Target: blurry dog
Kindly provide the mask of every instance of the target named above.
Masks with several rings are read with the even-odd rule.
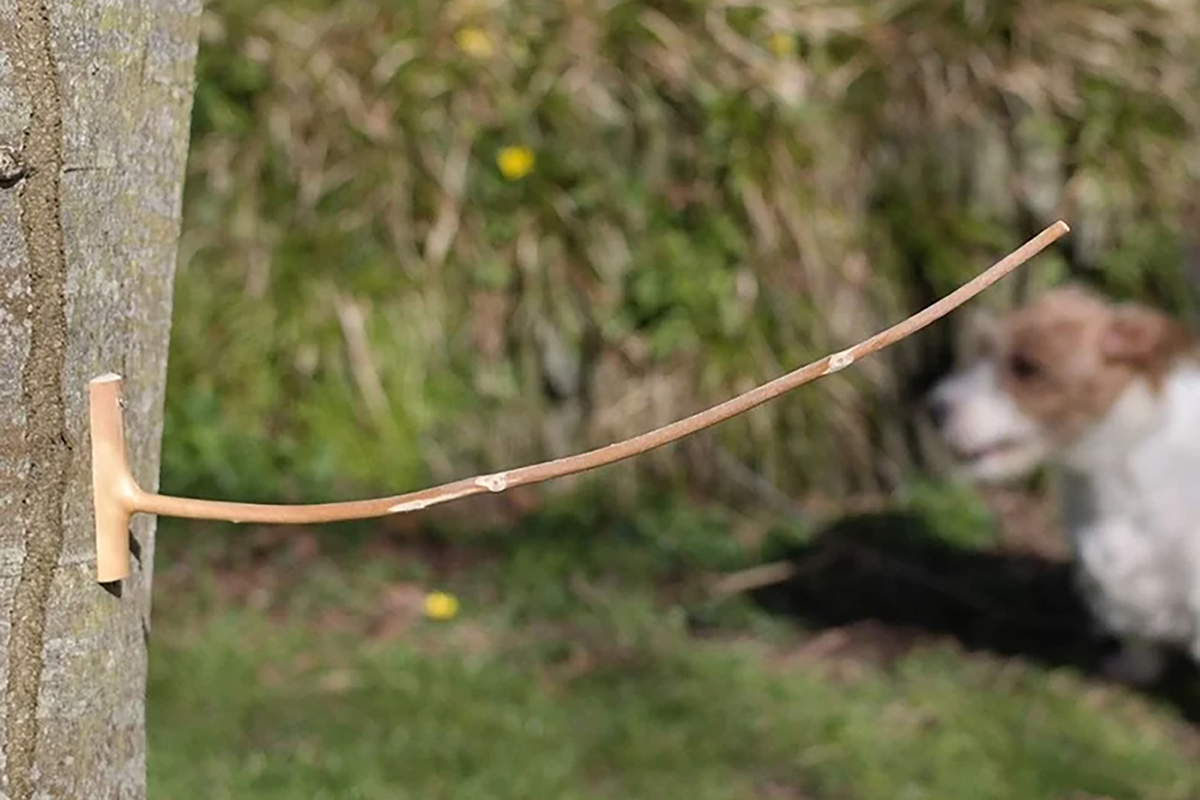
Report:
[[[1097,622],[1121,641],[1121,650],[1104,666],[1112,678],[1141,685],[1155,681],[1163,671],[1165,646],[1183,647],[1200,662],[1200,351],[1186,327],[1163,313],[1140,305],[1112,303],[1081,287],[1069,286],[1048,291],[1029,304],[980,327],[973,361],[938,384],[929,397],[928,414],[968,479],[997,483],[1025,476],[1043,462],[1057,466],[1062,482],[1063,518],[1074,553],[1080,589]]]

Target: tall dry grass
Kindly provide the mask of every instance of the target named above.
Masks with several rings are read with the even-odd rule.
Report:
[[[1059,215],[1076,229],[1063,259],[1044,257],[1027,273],[1035,283],[1082,275],[1118,293],[1152,297],[1181,308],[1180,215],[1195,173],[1200,71],[1200,6],[1188,0],[824,0],[700,2],[418,0],[386,5],[357,0],[281,3],[217,0],[206,9],[171,365],[165,479],[171,488],[251,497],[328,496],[404,487],[561,454],[659,425],[858,339],[947,290]],[[640,474],[678,485],[777,487],[795,496],[876,491],[894,485],[922,454],[911,401],[953,348],[953,324],[748,415],[685,447],[604,476],[618,492]],[[1001,305],[1031,287],[1013,283],[987,300]]]

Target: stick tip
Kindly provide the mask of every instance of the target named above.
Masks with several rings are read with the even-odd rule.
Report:
[[[92,385],[101,384],[114,382],[118,382],[122,380],[122,376],[116,373],[110,372],[93,378],[90,382]]]
[[[1070,232],[1070,227],[1065,221],[1060,219],[1055,222],[1051,227],[1056,230],[1064,234]]]

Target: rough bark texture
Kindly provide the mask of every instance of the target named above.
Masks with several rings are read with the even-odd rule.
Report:
[[[156,486],[173,282],[201,0],[0,0],[0,693],[0,794],[9,798],[139,798],[145,795],[144,699],[153,543],[153,522],[142,517],[133,528],[142,556],[118,597],[95,584],[85,383],[95,375],[112,370],[124,374],[130,457],[136,476],[146,487]]]

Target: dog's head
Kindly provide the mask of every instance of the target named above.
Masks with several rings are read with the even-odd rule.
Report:
[[[975,343],[970,361],[936,386],[929,397],[928,414],[968,476],[981,481],[1005,481],[1027,474],[1049,457],[1071,447],[1107,418],[1128,387],[1139,382],[1152,390],[1161,385],[1177,357],[1192,346],[1188,330],[1167,315],[1137,304],[1116,305],[1081,287],[1069,286],[1048,291],[1031,303],[997,319],[981,318],[971,335]]]

